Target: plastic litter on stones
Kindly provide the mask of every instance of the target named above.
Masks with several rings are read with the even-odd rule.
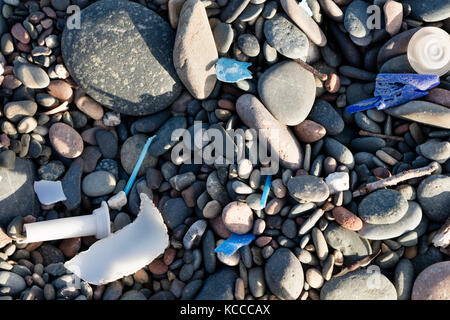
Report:
[[[242,80],[248,79],[252,79],[252,73],[247,69],[252,63],[245,62],[241,62],[234,59],[224,58],[220,58],[216,65],[216,75],[219,80],[223,82],[231,83],[235,83]]]
[[[240,248],[244,246],[248,245],[255,239],[255,235],[251,233],[249,233],[241,235],[234,233],[232,233],[230,237],[226,240],[218,247],[213,251],[216,252],[221,252],[227,255],[231,255],[237,251]]]

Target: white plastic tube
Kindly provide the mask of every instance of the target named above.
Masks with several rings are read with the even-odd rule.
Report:
[[[90,236],[94,235],[99,239],[109,236],[110,232],[110,219],[108,207],[105,201],[103,201],[100,208],[94,210],[92,214],[74,217],[57,219],[53,220],[24,224],[24,230],[26,233],[26,238],[17,242],[24,243],[28,243],[80,237]]]

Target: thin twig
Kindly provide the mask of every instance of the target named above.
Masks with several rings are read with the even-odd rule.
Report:
[[[359,135],[364,136],[376,137],[386,139],[400,141],[404,141],[404,137],[392,136],[387,135],[374,133],[363,130],[360,130],[359,133]]]
[[[360,267],[368,264],[374,259],[381,253],[381,249],[380,248],[377,252],[370,255],[364,258],[353,263],[348,267],[343,268],[338,274],[334,275],[334,277],[339,277],[344,275],[359,268]]]
[[[415,178],[421,177],[427,175],[429,175],[435,171],[439,168],[438,162],[432,162],[431,164],[425,167],[410,170],[399,173],[391,177],[381,180],[370,183],[363,187],[353,192],[353,197],[357,197],[382,188],[389,186],[397,185],[398,183]]]
[[[301,65],[303,68],[311,72],[312,73],[322,81],[326,81],[328,79],[328,75],[320,72],[316,69],[302,60],[300,59],[294,59],[294,61]]]

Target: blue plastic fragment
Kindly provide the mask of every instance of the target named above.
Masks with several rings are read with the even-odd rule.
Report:
[[[247,233],[242,235],[238,234],[232,233],[230,237],[226,240],[218,247],[213,251],[217,252],[221,252],[227,255],[231,255],[236,252],[239,248],[245,246],[249,244],[255,239],[255,235],[251,233]]]
[[[267,202],[268,196],[271,186],[271,182],[272,176],[270,175],[268,175],[266,179],[265,184],[263,191],[263,193],[261,199],[260,206],[261,204],[262,208],[265,208]]]
[[[238,60],[227,58],[220,58],[216,65],[216,75],[219,80],[223,82],[231,83],[235,83],[241,80],[248,79],[252,79],[252,73],[247,69],[251,64],[251,63],[236,61]]]
[[[151,143],[156,136],[156,135],[149,138],[143,148],[130,177],[125,187],[124,191],[126,195],[127,197],[133,185],[144,159],[149,148]]]
[[[376,79],[376,87],[374,93],[375,98],[368,99],[357,103],[346,108],[346,110],[349,114],[373,108],[381,110],[400,105],[412,100],[420,98],[428,94],[428,90],[439,85],[439,76],[435,75],[411,74],[379,74]]]

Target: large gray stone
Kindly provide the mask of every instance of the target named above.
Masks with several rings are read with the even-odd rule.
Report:
[[[450,17],[450,1],[446,0],[403,0],[402,3],[411,5],[411,14],[410,14],[412,18],[422,20],[426,22],[435,22],[444,20]]]
[[[435,175],[428,177],[421,182],[417,190],[417,194],[418,200],[422,207],[425,214],[432,220],[438,222],[444,222],[450,215],[450,177],[442,175]]]
[[[372,253],[371,247],[368,241],[360,236],[355,232],[344,228],[337,224],[338,223],[333,222],[326,228],[324,232],[324,236],[329,246],[333,248],[341,251],[344,256],[348,256],[352,260],[356,260],[366,256]]]
[[[258,85],[258,91],[263,103],[276,119],[282,123],[291,126],[301,123],[309,114],[314,103],[316,88],[314,77],[311,72],[308,71],[295,62],[291,61],[284,61],[273,66],[264,72],[264,74],[259,78]]]
[[[352,271],[342,276],[333,278],[325,283],[321,290],[320,295],[321,300],[397,300],[397,294],[394,286],[387,277],[380,273],[375,274],[366,270],[361,269],[361,270]]]
[[[16,160],[14,169],[8,169],[0,167],[0,224],[7,225],[15,216],[25,216],[30,214],[37,216],[40,212],[40,206],[33,188],[34,181],[37,180],[37,174],[34,164],[29,160],[18,158]]]
[[[114,110],[125,114],[138,116],[155,113],[169,106],[181,93],[182,87],[172,63],[172,50],[174,43],[174,33],[168,24],[154,12],[137,3],[121,0],[105,0],[94,3],[81,11],[81,28],[70,30],[66,28],[62,36],[62,52],[65,64],[74,80],[93,98],[101,104]]]
[[[211,275],[206,279],[202,288],[199,293],[196,297],[195,300],[233,300],[234,294],[234,286],[237,275],[236,271],[233,268],[225,267],[217,272]]]

